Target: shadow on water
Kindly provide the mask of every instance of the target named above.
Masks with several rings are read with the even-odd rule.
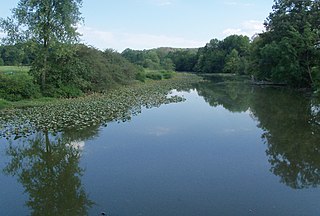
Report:
[[[75,101],[74,103],[58,105],[49,105],[44,107],[21,110],[17,110],[7,113],[0,114],[0,132],[1,136],[7,139],[6,152],[9,162],[3,170],[4,175],[15,176],[23,187],[28,197],[26,205],[31,211],[31,215],[88,215],[89,210],[95,203],[90,200],[81,181],[84,171],[79,164],[83,147],[85,141],[98,136],[101,126],[105,126],[112,121],[123,122],[130,120],[132,116],[140,114],[143,107],[148,108],[158,107],[164,104],[175,103],[184,101],[183,97],[171,96],[167,96],[170,92],[170,86],[160,89],[155,88],[148,92],[142,89],[136,89],[132,93],[127,90],[111,96],[111,99],[106,97],[85,101]],[[65,127],[65,123],[70,123],[72,127]],[[86,122],[86,118],[92,122]],[[122,96],[119,100],[119,95]]]
[[[211,82],[207,81],[196,85],[197,92],[209,104],[214,107],[222,106],[231,112],[248,112],[257,123],[258,127],[263,130],[262,138],[267,148],[266,153],[270,166],[270,170],[274,175],[279,176],[281,182],[294,189],[299,189],[320,186],[320,103],[318,99],[307,96],[303,93],[283,88],[264,88],[245,84],[241,82]],[[31,209],[31,215],[87,215],[94,202],[90,199],[81,181],[84,171],[79,164],[82,152],[83,142],[99,135],[101,123],[109,122],[114,119],[109,118],[81,129],[65,128],[61,132],[49,133],[44,131],[33,133],[29,136],[10,141],[6,147],[6,152],[9,162],[3,171],[6,175],[15,176],[23,187],[28,197],[25,205]],[[123,121],[130,120],[131,115],[138,115],[143,107],[149,108],[158,107],[162,104],[181,102],[182,98],[166,98],[167,93],[143,99],[143,103],[138,103],[140,96],[129,106],[125,106],[122,113],[116,113],[116,121]],[[97,112],[96,106],[89,102],[91,109]],[[99,106],[98,110],[104,113],[106,108]],[[85,109],[81,114],[92,114]],[[87,103],[78,105],[85,108]],[[184,92],[190,88],[183,88]],[[123,97],[127,99],[131,97]]]
[[[88,209],[93,205],[81,182],[81,177],[84,171],[79,165],[82,148],[77,142],[73,142],[68,138],[62,135],[53,137],[47,132],[39,132],[33,136],[23,140],[14,144],[10,142],[6,152],[10,161],[7,166],[3,170],[5,174],[15,176],[22,185],[29,197],[25,204],[30,208],[32,215],[88,215]]]
[[[294,189],[299,189],[311,187],[316,187],[320,185],[320,105],[319,99],[307,96],[303,93],[289,89],[268,87],[266,88],[247,85],[239,82],[227,83],[207,82],[197,86],[198,93],[212,106],[222,106],[232,112],[243,112],[250,111],[250,115],[258,122],[258,127],[264,131],[262,138],[267,147],[266,155],[271,166],[270,171],[275,175],[280,177],[280,181],[285,184]]]

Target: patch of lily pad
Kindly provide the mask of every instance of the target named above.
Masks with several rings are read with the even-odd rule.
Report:
[[[179,96],[168,96],[172,89],[183,90],[187,90],[201,80],[197,76],[184,74],[169,80],[157,81],[141,84],[143,83],[121,87],[114,89],[103,94],[95,94],[81,98],[62,100],[58,103],[54,103],[41,106],[23,109],[18,109],[4,110],[0,111],[0,135],[8,139],[26,137],[34,133],[39,131],[55,133],[67,130],[80,130],[97,125],[106,126],[108,122],[118,121],[118,122],[130,120],[131,117],[140,113],[143,107],[149,108],[158,107],[163,104],[176,103],[186,100]]]

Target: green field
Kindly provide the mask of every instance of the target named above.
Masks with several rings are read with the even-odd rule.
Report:
[[[28,66],[0,66],[0,73],[25,73],[29,71],[30,69],[30,67]]]

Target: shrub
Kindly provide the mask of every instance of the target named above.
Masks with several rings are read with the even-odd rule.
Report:
[[[174,76],[174,72],[172,71],[161,71],[162,75],[164,79],[170,79]]]
[[[148,72],[147,74],[146,72],[146,77],[153,80],[162,80],[162,74],[159,72]]]
[[[69,86],[63,86],[59,88],[59,92],[61,97],[68,98],[73,98],[81,96],[83,93],[80,89],[74,86],[73,86],[67,85]]]
[[[145,82],[146,76],[146,74],[144,70],[143,69],[141,70],[137,73],[136,72],[136,76],[135,79],[141,81],[141,82]]]
[[[0,109],[2,109],[8,107],[10,104],[11,103],[5,100],[0,98]]]
[[[2,98],[11,101],[19,101],[17,100],[36,98],[40,97],[40,89],[38,85],[33,82],[33,77],[26,73],[13,73],[11,74],[0,74],[0,98]]]

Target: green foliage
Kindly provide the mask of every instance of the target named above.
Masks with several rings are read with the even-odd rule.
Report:
[[[0,98],[4,98],[3,99],[12,101],[16,101],[24,99],[36,98],[40,96],[40,90],[38,85],[34,83],[33,77],[25,73],[16,73],[8,74],[0,73]]]
[[[171,59],[167,57],[167,58],[164,59],[161,63],[161,65],[164,70],[168,70],[172,71],[175,70],[175,65],[173,61],[172,59],[171,61]]]
[[[237,35],[232,35],[221,41],[216,39],[212,39],[204,48],[199,49],[198,54],[197,53],[198,59],[195,68],[196,71],[202,73],[222,73],[220,72],[228,73],[247,74],[247,64],[249,56],[250,44],[249,38],[247,36]]]
[[[317,79],[315,75],[312,71],[319,66],[320,62],[319,60],[320,54],[319,46],[320,34],[319,22],[317,18],[319,14],[319,1],[315,1],[307,0],[303,1],[285,0],[276,0],[273,9],[265,24],[267,32],[261,34],[253,43],[250,66],[256,68],[256,71],[250,71],[257,79],[265,79],[274,82],[286,83],[295,87],[311,87],[316,85]]]
[[[146,73],[146,77],[153,80],[162,80],[163,77],[161,72],[157,71],[150,71]]]
[[[194,70],[194,68],[197,62],[197,50],[195,49],[187,49],[183,50],[180,50],[172,51],[168,54],[168,58],[170,58],[174,64],[175,68],[176,71],[189,72],[193,72]]]
[[[45,0],[33,1],[19,0],[17,7],[12,10],[13,16],[10,18],[0,20],[0,27],[7,33],[8,37],[4,38],[4,42],[11,44],[15,44],[23,42],[31,41],[36,44],[35,57],[32,66],[38,73],[34,73],[34,75],[38,75],[37,80],[41,85],[43,91],[46,86],[48,73],[56,66],[50,60],[54,54],[58,58],[66,54],[64,49],[60,49],[62,44],[70,44],[78,41],[77,24],[82,20],[79,9],[82,4],[82,0],[63,0],[49,1]]]
[[[165,79],[170,79],[174,77],[174,72],[172,71],[161,71],[162,77]]]
[[[0,110],[6,108],[8,108],[10,106],[10,102],[4,99],[0,98]]]
[[[11,66],[16,65],[14,66],[27,65],[31,65],[31,64],[35,57],[33,50],[35,45],[30,42],[25,42],[27,43],[18,43],[14,45],[4,45],[0,46],[0,66],[4,65]]]
[[[320,96],[320,66],[317,67],[313,67],[312,70],[312,76],[314,79],[313,87]]]
[[[241,60],[239,56],[239,52],[235,49],[233,49],[230,54],[226,56],[225,65],[223,71],[225,73],[233,73],[240,74]]]
[[[58,50],[52,49],[48,61],[51,66],[48,68],[48,72],[46,76],[46,84],[44,89],[42,89],[42,95],[50,97],[66,97],[70,98],[79,96],[84,93],[95,92],[101,92],[114,87],[117,85],[122,85],[130,83],[136,78],[142,81],[146,78],[142,69],[132,64],[118,53],[112,50],[106,50],[103,52],[91,47],[88,47],[84,45],[74,45],[60,44]],[[31,68],[23,66],[4,66],[0,67],[0,72],[8,74],[26,73],[30,71],[30,79],[36,78],[37,83],[41,83],[41,78],[42,68],[39,68],[40,63],[35,63]],[[18,100],[31,97],[29,96],[19,96],[14,100]],[[8,91],[3,90],[3,94]],[[61,55],[57,55],[57,53],[61,53]]]
[[[140,71],[140,69],[126,60],[118,53],[112,50],[106,50],[102,52],[96,49],[83,46],[81,46],[77,53],[77,58],[82,69],[80,74],[82,74],[84,80],[87,80],[89,84],[87,91],[102,91],[109,88],[119,84],[127,84],[135,79],[136,74]]]
[[[147,69],[152,70],[166,70],[189,71],[193,71],[194,66],[197,60],[197,49],[190,49],[166,48],[162,47],[162,48],[153,49],[149,50],[142,50],[144,51],[128,49],[125,50],[120,54],[132,63],[142,66]]]
[[[30,68],[31,67],[25,66],[0,66],[0,73],[9,74],[25,73],[25,74],[29,72]]]
[[[146,78],[150,79],[155,80],[170,79],[173,78],[175,73],[173,71],[161,70],[145,70]]]
[[[26,136],[31,134],[35,131],[49,131],[53,132],[69,130],[74,130],[81,131],[87,128],[98,125],[104,125],[111,121],[125,121],[131,118],[131,116],[141,112],[142,107],[150,108],[169,103],[180,102],[183,98],[175,96],[169,97],[167,96],[171,89],[189,89],[195,83],[200,82],[200,78],[191,74],[179,74],[173,79],[154,82],[146,82],[145,84],[125,86],[121,88],[115,88],[102,94],[94,94],[84,97],[72,99],[62,99],[35,107],[23,109],[13,109],[0,111],[0,129],[0,135],[9,138],[12,136]]]
[[[51,85],[47,85],[46,89],[42,92],[43,94],[44,95],[48,97],[63,98],[74,98],[83,95],[83,92],[77,87],[70,85],[62,85],[58,88],[55,88],[55,87]]]
[[[143,68],[142,70],[138,71],[136,75],[135,79],[141,81],[141,82],[145,82],[146,78],[146,74]]]

